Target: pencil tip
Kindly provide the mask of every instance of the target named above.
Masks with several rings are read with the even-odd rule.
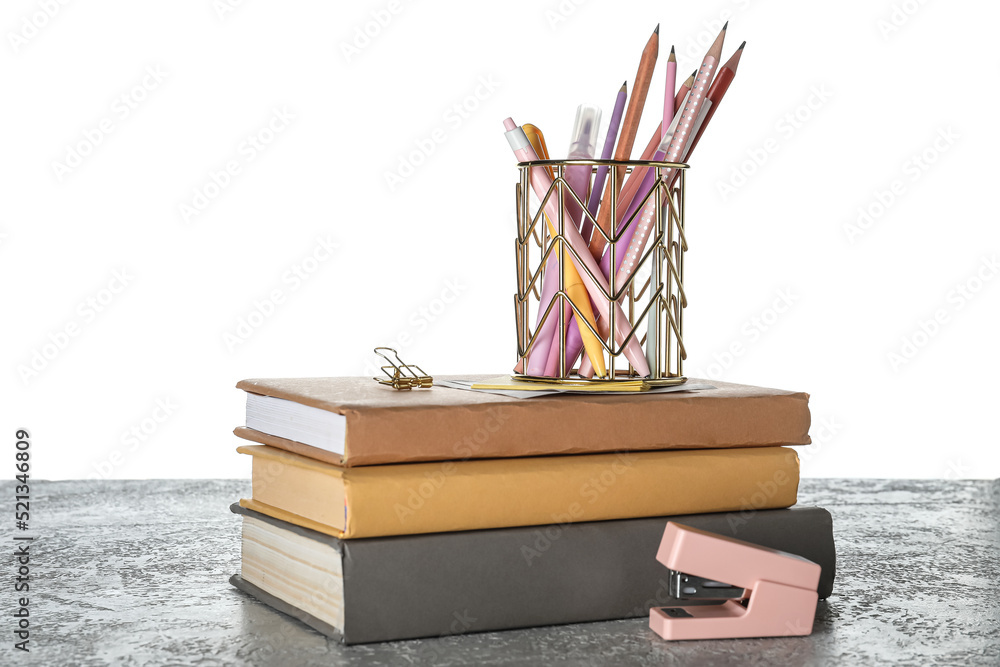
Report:
[[[727,20],[722,29],[722,31],[726,31],[728,27],[728,22]]]
[[[745,39],[739,47],[738,50],[742,50],[745,46],[746,44],[746,42]]]
[[[675,48],[673,44],[671,47],[671,52],[670,50],[671,55],[674,55],[675,53]]]
[[[627,90],[627,81],[625,82],[623,82],[619,92],[626,92]]]
[[[654,34],[658,35],[659,33],[660,24],[658,23],[654,31]]]

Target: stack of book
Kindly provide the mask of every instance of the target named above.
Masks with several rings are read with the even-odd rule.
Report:
[[[654,557],[668,520],[799,555],[822,565],[819,593],[823,599],[832,591],[835,563],[831,516],[825,509],[795,507],[800,465],[792,446],[809,444],[808,394],[717,382],[714,389],[633,395],[562,395],[526,399],[441,387],[399,392],[364,378],[243,380],[237,386],[247,392],[246,424],[235,435],[258,444],[240,446],[237,451],[252,456],[252,496],[231,507],[243,520],[241,573],[231,583],[262,601],[347,644],[644,616],[651,606],[669,606],[667,571]]]

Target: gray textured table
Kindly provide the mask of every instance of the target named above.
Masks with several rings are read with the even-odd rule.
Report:
[[[813,636],[801,638],[664,643],[651,633],[642,619],[554,627],[350,647],[341,646],[232,589],[226,579],[239,569],[239,520],[228,511],[228,504],[249,492],[249,481],[36,482],[32,485],[31,534],[39,535],[31,548],[31,654],[13,650],[14,559],[4,558],[0,664],[77,665],[225,665],[554,664],[756,665],[868,664],[890,661],[899,664],[1000,664],[1000,608],[996,589],[1000,579],[1000,482],[804,480],[799,501],[827,507],[834,516],[839,562],[834,595],[820,606]],[[13,484],[2,483],[4,497],[13,499]],[[13,525],[6,526],[6,544],[13,545]]]

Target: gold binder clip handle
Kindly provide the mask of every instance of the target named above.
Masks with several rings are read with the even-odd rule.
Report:
[[[433,383],[433,378],[427,374],[418,366],[404,363],[393,348],[385,347],[376,347],[373,351],[387,361],[390,365],[380,367],[386,378],[376,377],[372,378],[381,384],[393,387],[398,390],[410,390],[414,388],[431,388]],[[395,360],[386,355],[383,351],[391,352]]]

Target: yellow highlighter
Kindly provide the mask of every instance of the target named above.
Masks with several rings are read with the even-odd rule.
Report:
[[[589,296],[570,253],[566,251],[565,255],[568,261],[561,262],[564,278],[565,291],[575,308],[574,313],[585,350],[597,376],[603,377],[608,374],[604,361],[602,342],[591,331],[587,324],[597,330],[596,322]],[[549,158],[543,135],[535,125],[525,124],[522,128],[539,158],[544,160]],[[551,236],[557,236],[557,229],[546,214],[545,218]],[[552,338],[551,345],[558,349],[559,341],[558,332]],[[548,355],[548,350],[539,350],[532,353],[542,353],[544,359]],[[546,167],[554,181],[555,176],[551,167]]]

